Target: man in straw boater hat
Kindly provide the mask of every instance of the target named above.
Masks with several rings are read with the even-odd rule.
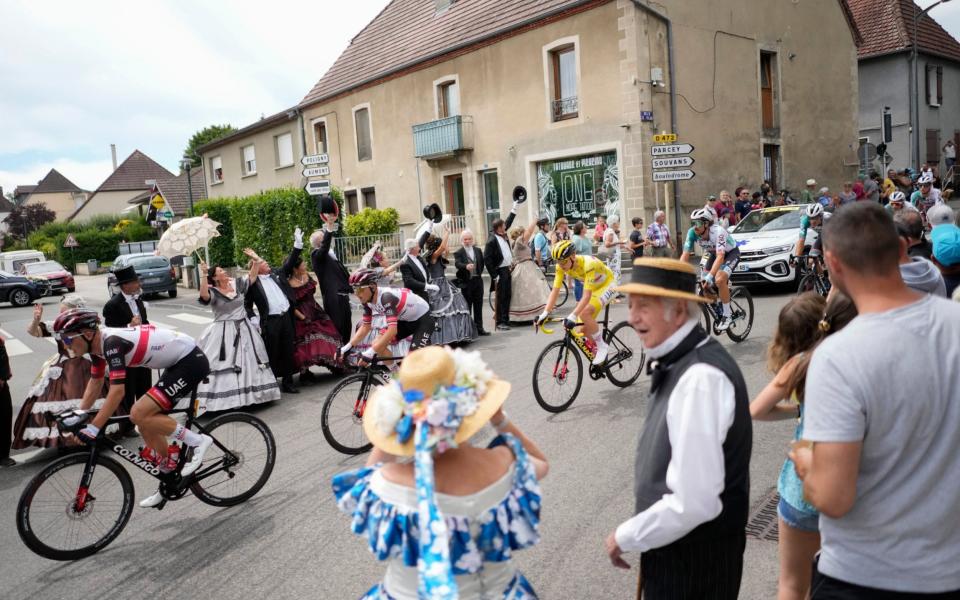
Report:
[[[607,536],[606,548],[614,567],[631,568],[621,554],[633,551],[641,553],[639,591],[646,600],[693,598],[736,599],[740,587],[749,497],[749,462],[753,440],[746,384],[734,359],[698,325],[699,303],[705,300],[695,294],[696,272],[691,264],[668,258],[636,258],[629,283],[614,289],[629,294],[629,321],[640,336],[646,353],[652,381],[647,414],[636,451],[635,484],[636,514]]]
[[[333,476],[332,485],[339,509],[352,517],[352,531],[365,537],[372,554],[387,563],[385,578],[363,598],[409,598],[454,600],[492,599],[535,600],[535,591],[511,561],[512,552],[533,546],[539,541],[540,481],[549,468],[542,451],[511,422],[502,408],[511,388],[508,382],[495,378],[478,353],[433,346],[412,352],[404,360],[396,377],[376,389],[364,410],[363,428],[374,447],[365,467]],[[499,434],[487,448],[470,445],[470,439],[489,421]],[[397,462],[397,457],[412,457],[413,461]]]

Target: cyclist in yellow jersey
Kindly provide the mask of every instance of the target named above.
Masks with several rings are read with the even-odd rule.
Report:
[[[551,250],[552,257],[557,265],[553,288],[544,311],[535,321],[536,327],[547,319],[550,311],[555,307],[566,274],[584,283],[583,295],[568,317],[564,321],[565,328],[569,330],[576,326],[578,319],[583,320],[583,333],[593,339],[597,347],[597,351],[592,361],[592,365],[602,365],[606,360],[608,349],[597,322],[598,315],[615,294],[613,287],[616,280],[614,274],[603,261],[590,256],[577,256],[572,241],[563,240],[556,243]]]

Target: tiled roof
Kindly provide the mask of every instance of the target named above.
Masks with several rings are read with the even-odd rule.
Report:
[[[12,202],[11,202],[6,198],[0,195],[0,213],[5,213],[12,212],[15,207]]]
[[[296,106],[260,119],[253,123],[222,137],[216,139],[196,148],[196,154],[201,155],[207,151],[223,145],[235,139],[245,137],[252,133],[260,131],[281,123],[294,120],[297,116],[296,111]]]
[[[96,192],[146,189],[152,187],[144,183],[147,180],[158,180],[173,177],[173,174],[149,157],[136,149],[130,156],[125,159],[109,177],[97,188]]]
[[[189,216],[189,190],[185,171],[179,175],[160,180],[158,180],[157,184],[168,205],[177,217]],[[193,202],[195,203],[206,199],[206,188],[204,178],[204,172],[202,168],[194,168],[191,175]]]
[[[863,37],[863,42],[858,49],[860,59],[911,50],[913,42],[913,16],[923,10],[910,0],[847,0],[859,30]],[[933,15],[928,14],[919,21],[917,43],[920,52],[960,61],[960,44],[936,22]]]
[[[15,198],[19,198],[22,196],[26,196],[33,192],[37,186],[35,185],[18,185],[14,190],[13,194]]]
[[[460,48],[474,44],[580,5],[604,3],[591,0],[455,0],[450,7],[439,13],[436,9],[436,0],[392,0],[350,43],[333,65],[301,102],[301,106],[308,105]]]
[[[61,174],[55,169],[51,169],[48,173],[38,184],[31,194],[53,193],[64,192],[83,192],[80,188],[74,184]]]

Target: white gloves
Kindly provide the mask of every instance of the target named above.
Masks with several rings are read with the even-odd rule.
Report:
[[[543,311],[536,319],[535,324],[538,325],[544,322],[548,319],[549,315],[548,311]]]
[[[433,284],[425,284],[425,287],[426,291],[431,292],[439,292],[439,288],[437,285]]]
[[[510,213],[512,214],[516,214],[519,206],[519,202],[514,202],[513,201],[512,206]]]
[[[426,218],[418,227],[416,231],[413,239],[419,241],[423,234],[427,232],[431,231],[434,224],[432,220]]]
[[[294,247],[298,249],[303,249],[303,232],[300,227],[296,227],[294,234]]]
[[[339,351],[341,355],[344,355],[352,349],[352,345],[349,341],[347,343],[340,347]]]
[[[361,353],[361,354],[364,359],[368,361],[372,360],[376,354],[373,348],[372,347],[365,350]]]
[[[76,409],[69,411],[69,416],[62,418],[62,422],[63,422],[65,426],[71,427],[78,424],[83,421],[89,418],[86,412],[79,409]]]
[[[334,221],[327,221],[324,226],[328,232],[336,232],[339,226],[338,222]]]

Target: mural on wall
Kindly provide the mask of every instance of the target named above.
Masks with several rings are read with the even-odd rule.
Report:
[[[582,219],[588,226],[593,226],[598,215],[609,216],[620,213],[619,179],[616,151],[537,163],[538,193],[541,214],[554,222],[563,216],[572,223]]]

